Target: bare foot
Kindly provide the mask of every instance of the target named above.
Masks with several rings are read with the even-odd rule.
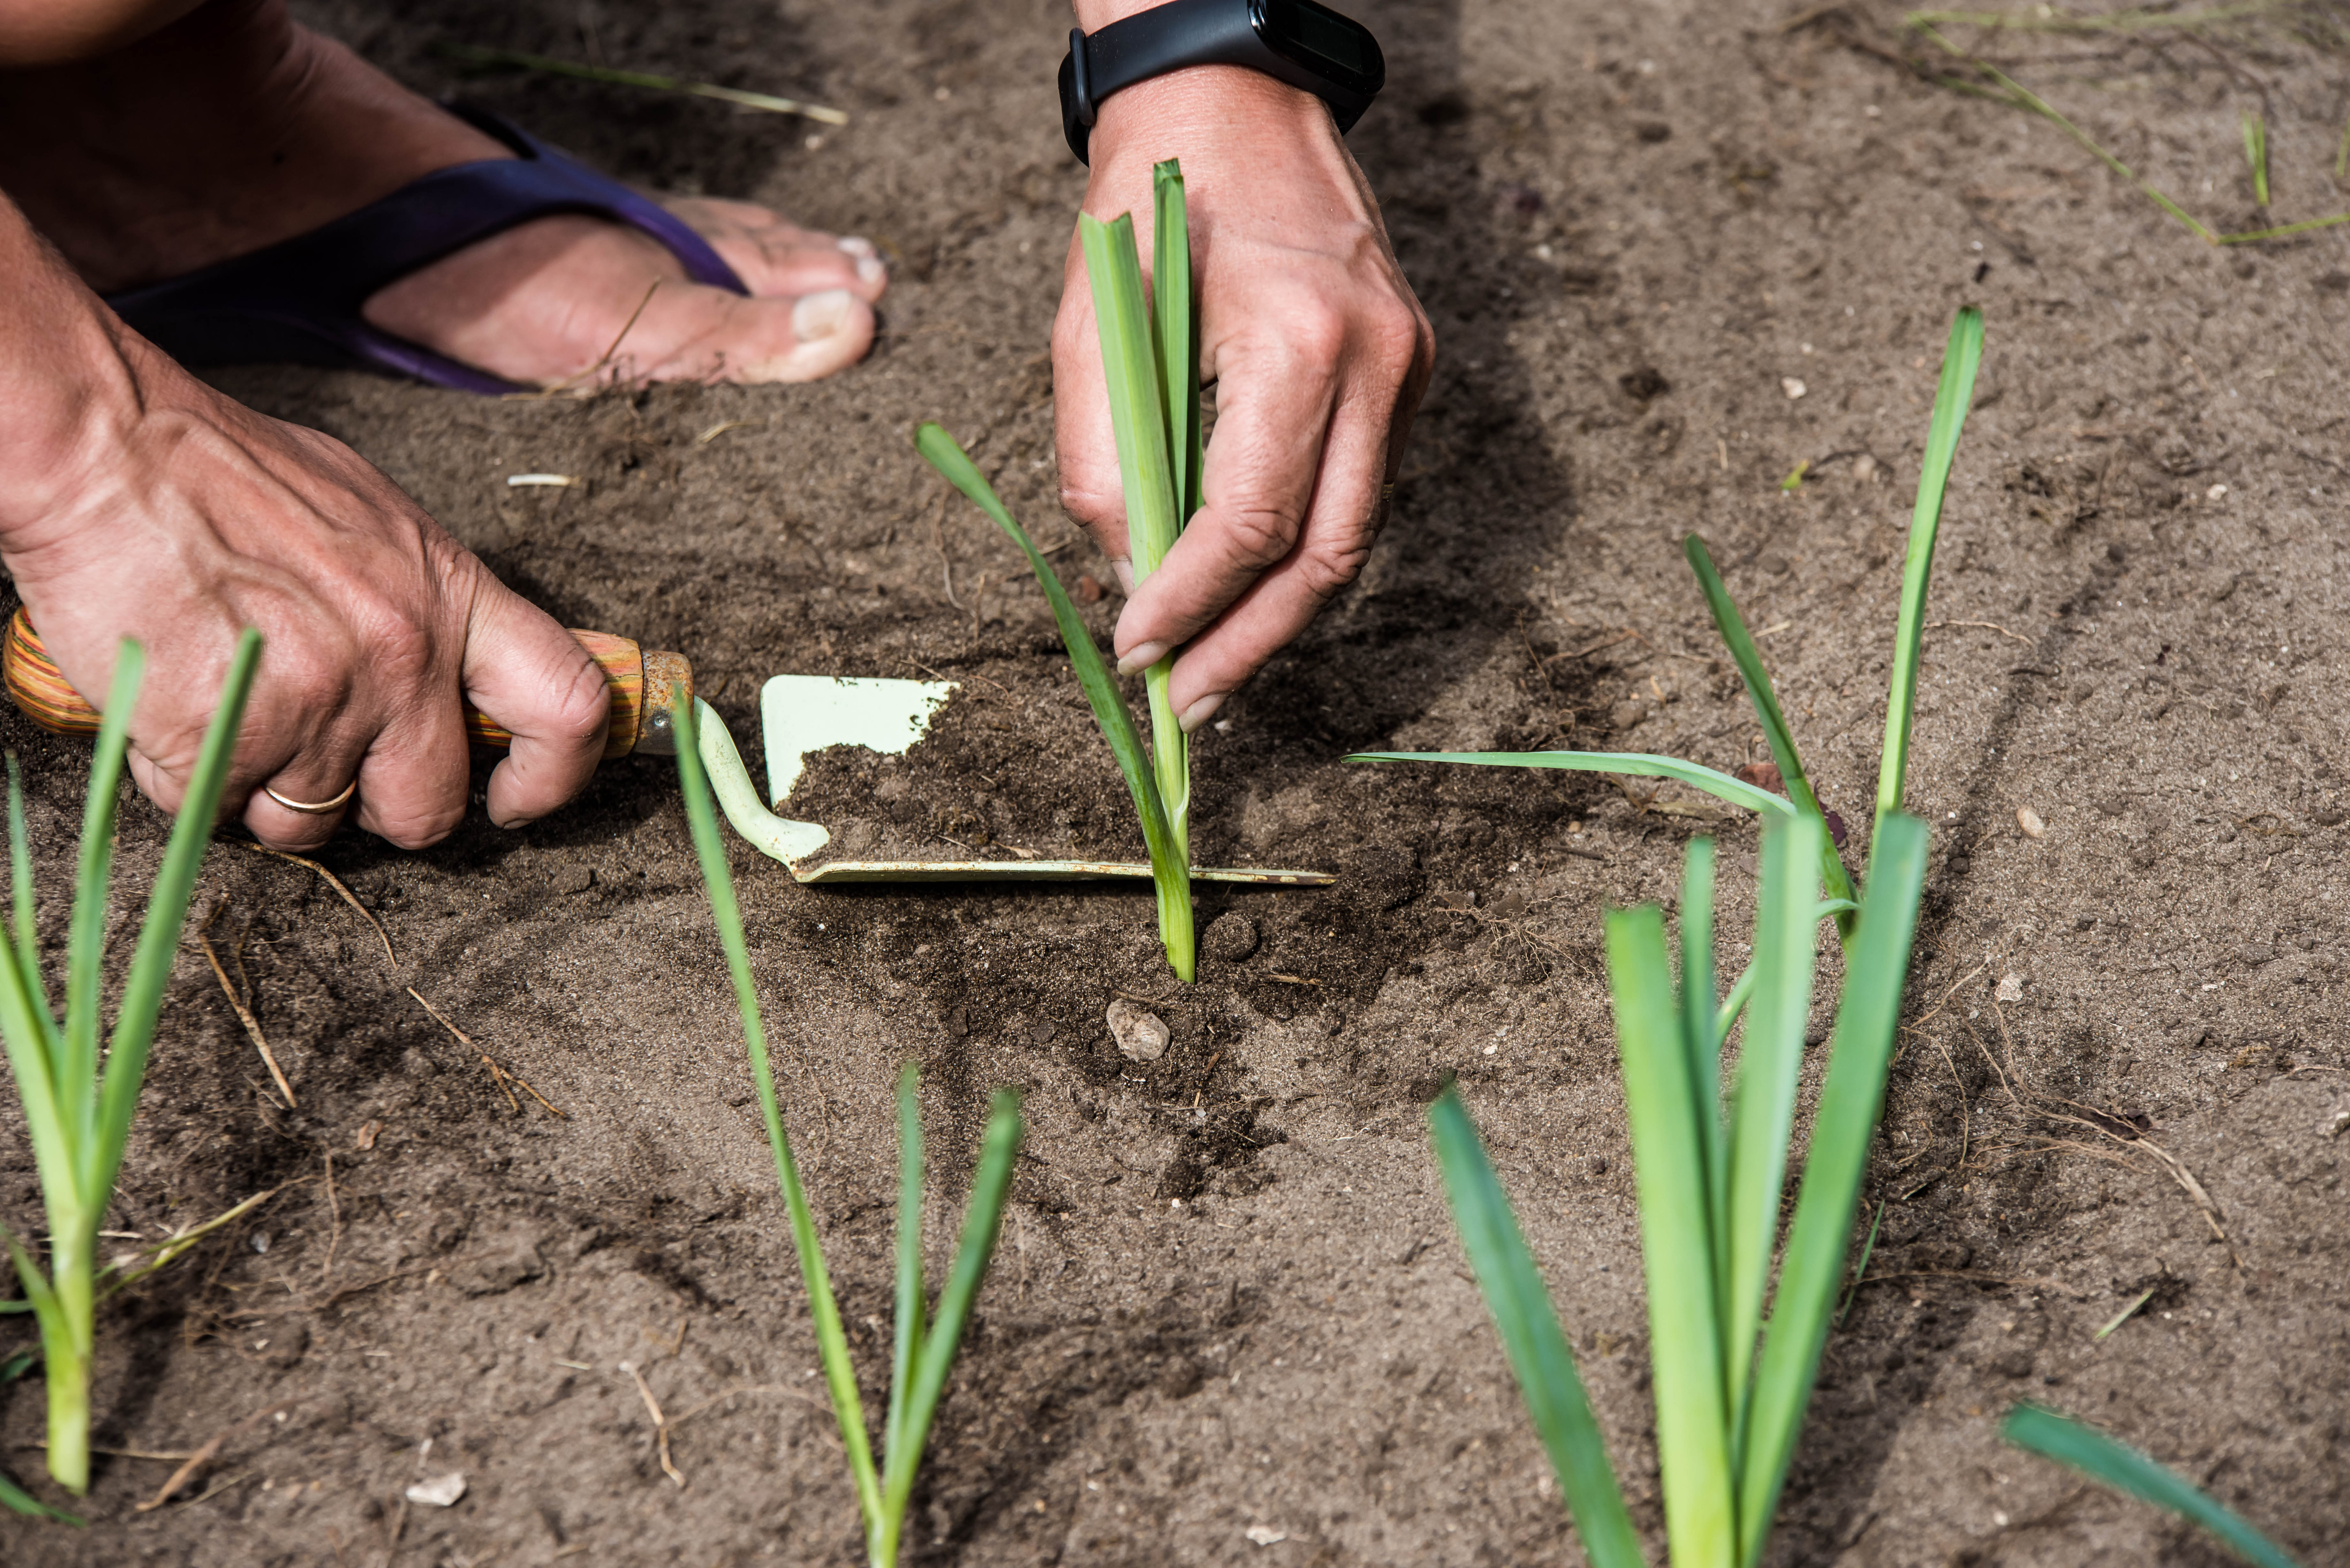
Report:
[[[138,43],[91,62],[0,75],[0,186],[93,286],[105,293],[167,278],[303,234],[443,166],[511,155],[504,146],[392,82],[344,48],[291,23],[281,0],[209,0],[186,17]],[[867,242],[798,228],[747,202],[679,200],[668,205],[715,247],[752,292],[748,297],[693,284],[666,249],[636,230],[586,216],[545,218],[503,233],[411,274],[371,296],[363,312],[374,326],[514,381],[550,385],[583,377],[756,382],[813,380],[853,364],[868,349],[887,272]],[[598,365],[641,304],[644,308],[608,362]]]

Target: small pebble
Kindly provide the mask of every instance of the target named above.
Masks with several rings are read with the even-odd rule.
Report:
[[[1878,472],[1878,463],[1873,456],[1865,453],[1855,460],[1852,469],[1853,478],[1863,483],[1874,483]]]
[[[445,1508],[452,1506],[465,1495],[467,1484],[463,1473],[452,1471],[415,1483],[406,1489],[405,1496],[411,1502],[435,1507]]]
[[[1807,388],[1804,380],[1789,377],[1782,379],[1781,384],[1785,396],[1791,400],[1803,398],[1807,393]]]
[[[2333,1116],[2326,1133],[2328,1137],[2340,1137],[2346,1131],[2350,1131],[2350,1107],[2336,1112]]]
[[[1996,986],[1994,993],[1995,1000],[2008,1003],[2019,1002],[2022,1000],[2023,989],[2023,980],[2020,975],[2011,972],[2002,976]]]
[[[2037,840],[2043,838],[2046,830],[2044,821],[2030,805],[2018,807],[2015,815],[2019,829],[2027,838]]]
[[[1170,1041],[1170,1030],[1162,1019],[1139,1005],[1121,998],[1111,1002],[1107,1011],[1107,1023],[1120,1053],[1132,1062],[1144,1063],[1157,1061],[1165,1054]]]

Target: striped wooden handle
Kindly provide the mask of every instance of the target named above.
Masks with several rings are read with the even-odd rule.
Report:
[[[645,649],[628,639],[596,631],[574,629],[571,634],[605,671],[610,700],[610,722],[605,755],[608,759],[633,753],[674,754],[675,712],[692,699],[692,671],[681,654]],[[99,712],[71,688],[48,655],[25,608],[20,607],[8,621],[4,643],[0,641],[0,673],[11,699],[36,725],[64,735],[93,735],[99,727]],[[464,716],[469,737],[474,743],[502,749],[511,744],[512,734],[479,711],[468,708]]]

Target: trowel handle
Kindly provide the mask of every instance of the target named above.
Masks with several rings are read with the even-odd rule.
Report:
[[[596,631],[573,630],[571,634],[604,670],[611,703],[606,758],[635,753],[674,755],[677,711],[692,701],[692,670],[681,654],[643,649],[630,639]],[[99,712],[69,686],[49,656],[24,608],[19,607],[8,623],[0,651],[0,675],[13,701],[37,725],[63,735],[91,735],[99,728]],[[511,744],[512,734],[479,711],[468,709],[463,716],[470,739],[476,744],[502,748]]]

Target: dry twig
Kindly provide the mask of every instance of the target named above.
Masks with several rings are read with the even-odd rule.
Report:
[[[315,860],[256,844],[248,844],[251,850],[309,868],[325,880],[343,900],[365,920],[380,938],[389,964],[396,970],[399,962],[385,929],[372,913],[359,901],[352,891],[325,866]]]
[[[288,1108],[299,1108],[297,1101],[255,1015],[232,984],[208,937],[210,926],[228,906],[228,900],[223,899],[197,932],[199,944],[224,992],[248,1035],[256,1047]]]

